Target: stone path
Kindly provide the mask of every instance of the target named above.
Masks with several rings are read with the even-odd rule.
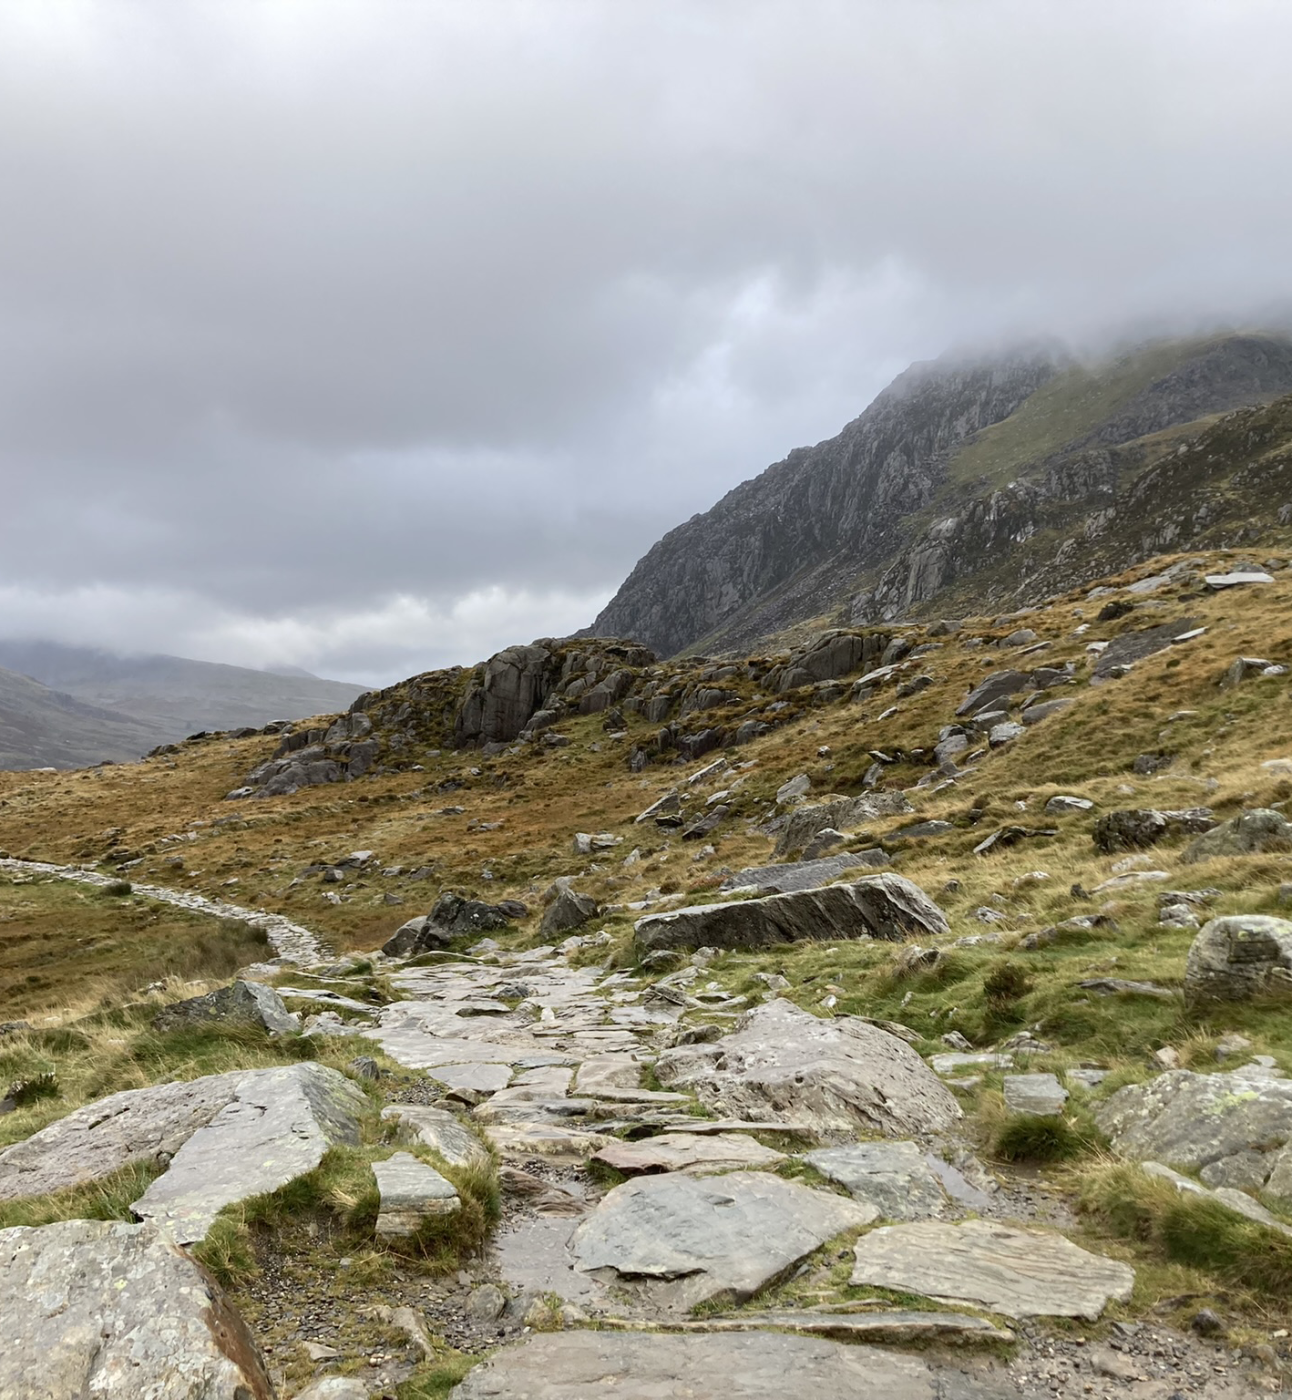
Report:
[[[221,918],[239,920],[266,933],[277,956],[291,963],[306,964],[322,960],[326,951],[314,933],[278,914],[246,908],[186,891],[177,891],[154,885],[131,882],[133,891],[148,898],[180,908]],[[105,875],[89,868],[0,857],[0,871],[16,875],[43,875],[101,888],[118,883],[122,877]]]
[[[508,954],[490,947],[428,967],[385,966],[401,998],[345,1034],[372,1041],[420,1077],[393,1090],[387,1112],[403,1142],[430,1144],[451,1162],[477,1159],[485,1141],[499,1154],[505,1204],[502,1226],[467,1284],[506,1303],[475,1325],[466,1291],[424,1308],[461,1345],[462,1327],[481,1326],[469,1345],[501,1347],[454,1391],[455,1400],[568,1400],[609,1388],[622,1400],[717,1394],[748,1400],[883,1396],[903,1400],[1040,1400],[1070,1378],[1084,1396],[1225,1397],[1195,1339],[1145,1343],[1129,1390],[1126,1365],[1114,1357],[1102,1372],[1077,1342],[1028,1322],[1032,1316],[1098,1317],[1108,1299],[1127,1297],[1134,1275],[1127,1266],[1077,1248],[1052,1229],[1038,1230],[1025,1193],[999,1191],[957,1138],[958,1107],[907,1043],[857,1018],[817,1019],[778,999],[757,1006],[704,988],[699,963],[652,986],[627,973],[576,967],[555,947]],[[456,1203],[420,1162],[393,1157],[381,1188],[384,1228],[396,1232]],[[563,1331],[516,1337],[531,1308],[550,1310],[550,1295],[561,1301]],[[4,868],[107,884],[96,872],[7,860]],[[247,916],[199,897],[135,887],[183,907]],[[847,1290],[852,1282],[928,1299],[897,1306]],[[741,1308],[789,1277],[796,1285],[784,1301]],[[613,1188],[589,1172],[590,1162],[629,1178]],[[195,1127],[185,1102],[157,1130],[178,1114],[185,1140]],[[188,1190],[161,1215],[191,1215]],[[366,1379],[390,1387],[402,1376],[375,1371]],[[224,1098],[198,1115],[216,1127]],[[151,1095],[193,1093],[191,1086],[158,1086]],[[1018,1341],[1012,1360],[998,1347]]]

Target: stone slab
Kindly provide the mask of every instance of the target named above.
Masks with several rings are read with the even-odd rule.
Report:
[[[939,1177],[931,1167],[924,1151],[914,1142],[860,1142],[808,1152],[804,1160],[829,1179],[843,1185],[854,1198],[874,1206],[884,1219],[903,1221],[942,1217],[950,1212],[951,1203]]]
[[[768,865],[743,869],[724,880],[721,889],[725,891],[748,888],[785,893],[818,888],[838,881],[850,871],[863,867],[877,868],[889,864],[889,859],[883,851],[877,848],[873,850],[845,853],[813,860]]]
[[[330,1146],[359,1143],[359,1119],[368,1109],[364,1092],[339,1072],[318,1064],[306,1063],[242,1074],[235,1098],[179,1148],[165,1173],[154,1181],[132,1207],[137,1216],[166,1227],[182,1245],[203,1239],[218,1212],[227,1205],[278,1188],[314,1169]]]
[[[449,1111],[424,1105],[394,1104],[382,1110],[382,1118],[398,1123],[398,1131],[408,1140],[418,1142],[434,1151],[452,1166],[483,1165],[489,1161],[489,1154],[483,1143]]]
[[[512,1077],[511,1067],[503,1064],[485,1063],[440,1065],[428,1070],[428,1077],[451,1090],[462,1090],[490,1094],[503,1090],[509,1085]]]
[[[619,1286],[641,1295],[652,1305],[669,1312],[683,1312],[711,1299],[741,1301],[752,1297],[825,1242],[845,1230],[870,1223],[878,1214],[873,1208],[758,1172],[737,1172],[717,1178],[700,1179],[678,1174],[642,1177],[613,1188],[570,1240],[577,1268],[585,1272],[605,1271]]]
[[[1034,1073],[1003,1076],[1003,1091],[1006,1107],[1013,1113],[1028,1116],[1055,1116],[1061,1114],[1069,1096],[1068,1092],[1053,1073]]]
[[[705,1044],[676,1047],[660,1054],[655,1067],[659,1080],[672,1088],[692,1090],[714,1113],[747,1119],[792,1120],[809,1126],[815,1135],[861,1132],[901,1138],[945,1131],[962,1116],[955,1098],[905,1042],[857,1018],[820,1019],[779,998],[745,1013],[730,1036]]]
[[[630,1176],[663,1172],[686,1172],[697,1175],[740,1168],[757,1168],[773,1166],[786,1160],[786,1155],[764,1146],[751,1137],[736,1133],[704,1135],[680,1132],[664,1134],[635,1141],[616,1141],[596,1153],[592,1160]]]
[[[1109,1301],[1129,1298],[1135,1277],[1129,1265],[1089,1253],[1057,1234],[1015,1228],[982,1219],[956,1224],[928,1222],[881,1227],[858,1240],[851,1283],[919,1294],[954,1305],[977,1305],[1010,1317],[1062,1316],[1096,1320]]]
[[[471,1372],[452,1393],[452,1400],[582,1400],[595,1395],[613,1395],[616,1400],[661,1400],[678,1398],[737,1400],[1007,1400],[1018,1395],[1010,1381],[955,1376],[952,1389],[927,1360],[874,1347],[859,1348],[823,1339],[759,1331],[731,1334],[655,1334],[573,1331],[531,1336],[518,1345],[502,1349]]]
[[[400,1152],[372,1164],[381,1202],[375,1228],[377,1236],[402,1237],[413,1236],[428,1219],[455,1213],[461,1208],[461,1202],[454,1185],[432,1167],[408,1153]]]

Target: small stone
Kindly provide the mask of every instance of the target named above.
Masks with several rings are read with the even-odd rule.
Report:
[[[1043,1117],[1060,1115],[1069,1096],[1052,1072],[1017,1075],[1005,1075],[1003,1083],[1004,1097],[1007,1108],[1012,1112],[1023,1115]]]
[[[479,1323],[488,1323],[496,1321],[505,1309],[507,1301],[506,1297],[498,1287],[492,1284],[486,1284],[474,1289],[469,1295],[465,1304],[465,1310],[468,1316]]]

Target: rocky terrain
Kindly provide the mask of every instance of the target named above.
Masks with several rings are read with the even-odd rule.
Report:
[[[1120,570],[1165,550],[1240,545],[1250,537],[1253,506],[1272,524],[1270,502],[1291,501],[1292,400],[1269,413],[1242,412],[1292,393],[1292,344],[1283,335],[1237,334],[1149,344],[1089,363],[1052,344],[980,360],[949,357],[911,367],[835,438],[795,451],[659,541],[638,564],[587,633],[636,637],[663,655],[692,651],[741,654],[802,627],[940,615],[973,607],[1018,608],[1102,572]]]
[[[699,1395],[1016,1400],[1058,1395],[1217,1400],[1281,1392],[1292,1379],[1292,819],[1292,559],[1264,540],[1258,548],[1163,555],[1015,611],[829,629],[759,656],[665,661],[632,640],[545,640],[357,698],[343,714],[169,744],[138,765],[0,776],[0,964],[23,972],[0,981],[0,1396],[308,1397],[313,1400]]]

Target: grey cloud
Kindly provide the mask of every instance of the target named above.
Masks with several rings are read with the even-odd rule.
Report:
[[[0,10],[0,461],[10,507],[0,519],[0,582],[13,590],[8,626],[90,641],[105,625],[76,588],[112,589],[115,632],[170,649],[221,646],[232,662],[295,646],[280,659],[387,677],[434,659],[471,659],[552,604],[551,632],[587,619],[655,537],[795,445],[831,435],[906,363],[960,344],[1046,331],[1085,341],[1119,331],[1287,315],[1292,101],[1283,71],[1292,11],[1255,0],[1061,4],[1038,0],[837,0],[423,5],[372,0],[119,3]],[[403,597],[426,605],[405,644],[396,635]],[[503,589],[493,619],[458,604]]]

